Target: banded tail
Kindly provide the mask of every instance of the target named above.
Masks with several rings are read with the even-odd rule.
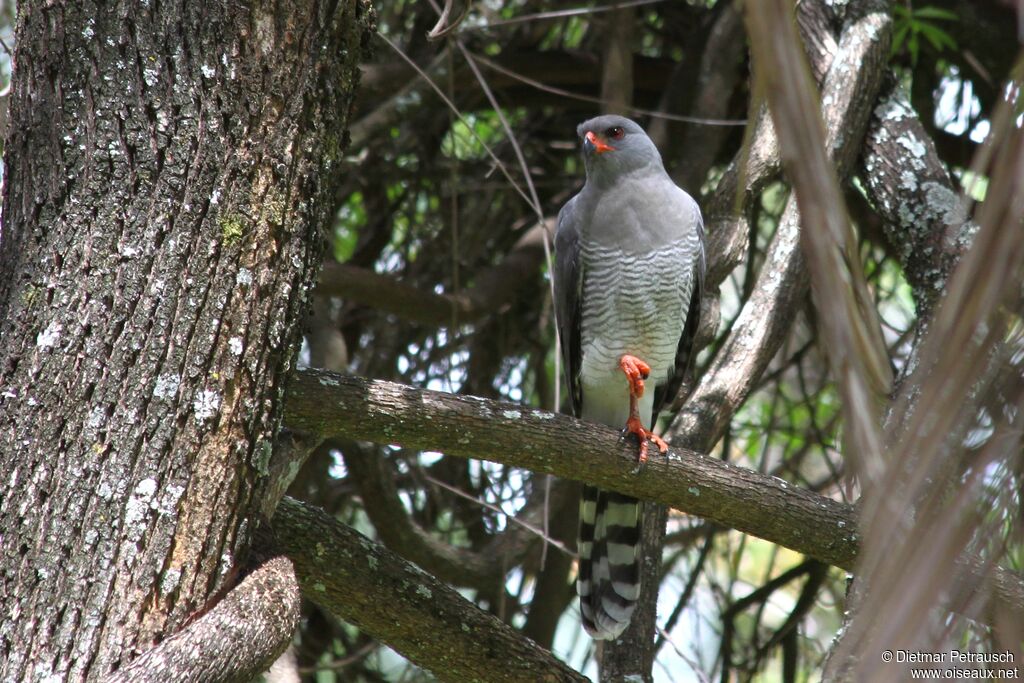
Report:
[[[579,565],[577,584],[583,626],[592,638],[602,640],[615,639],[626,629],[636,606],[640,591],[639,550],[641,517],[639,500],[619,493],[604,491],[592,486],[584,486],[580,506],[580,523],[578,539]]]

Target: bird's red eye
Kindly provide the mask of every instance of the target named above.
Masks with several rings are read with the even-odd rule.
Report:
[[[616,126],[609,128],[606,132],[606,136],[611,139],[618,140],[622,139],[625,133],[624,128]]]

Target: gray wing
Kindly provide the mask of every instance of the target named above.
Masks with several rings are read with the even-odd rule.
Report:
[[[580,322],[583,269],[580,257],[579,236],[579,217],[575,207],[577,197],[573,197],[559,212],[555,241],[555,256],[553,277],[555,292],[555,311],[564,369],[573,415],[579,417],[582,403],[581,388],[579,379],[581,360],[581,333]]]
[[[698,252],[694,257],[693,270],[694,281],[682,334],[679,341],[675,362],[666,382],[656,387],[654,398],[654,414],[652,420],[652,426],[656,421],[660,411],[671,404],[677,395],[684,378],[692,374],[696,355],[695,343],[700,321],[701,307],[706,271],[705,239],[703,222],[699,209],[695,205],[694,218],[696,223]]]

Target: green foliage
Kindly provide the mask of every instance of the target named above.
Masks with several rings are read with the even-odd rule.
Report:
[[[464,121],[456,119],[443,140],[441,150],[447,156],[462,160],[483,159],[488,156],[485,144],[493,149],[494,145],[506,137],[499,116],[493,110],[485,110],[476,114],[467,115]],[[517,117],[510,110],[507,114],[512,125]]]
[[[335,259],[341,262],[345,262],[352,256],[358,239],[359,229],[366,225],[367,217],[362,192],[356,191],[350,194],[340,209],[338,215],[338,219],[335,223],[333,250]]]
[[[916,9],[908,5],[895,5],[894,10],[894,27],[892,47],[892,55],[900,54],[905,50],[909,55],[912,66],[917,64],[923,39],[930,44],[936,52],[940,53],[945,49],[957,50],[957,44],[951,35],[935,22],[942,21],[958,21],[958,15],[934,6],[928,6]]]

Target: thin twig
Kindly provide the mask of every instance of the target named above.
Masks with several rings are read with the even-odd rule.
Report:
[[[471,9],[472,3],[468,1],[462,13],[452,22],[446,26],[445,25],[450,15],[454,0],[446,0],[444,7],[440,14],[437,24],[428,32],[427,37],[429,41],[436,41],[446,37],[458,28]]]
[[[468,131],[484,149],[515,190],[527,203],[532,205],[532,200],[512,177],[504,163],[498,158],[490,147],[483,141],[463,114],[432,79],[409,57],[394,43],[384,35],[378,31],[377,35],[420,75],[449,108],[456,114],[461,122],[466,125]]]
[[[298,672],[307,674],[322,671],[339,671],[352,665],[364,659],[381,646],[381,643],[371,640],[363,645],[355,652],[345,657],[327,662],[305,667],[298,667]]]
[[[506,68],[480,55],[475,55],[476,59],[490,68],[523,83],[545,92],[569,98],[603,105],[606,101],[601,98],[584,95],[548,85],[517,73]],[[634,107],[629,107],[629,111],[634,114],[687,123],[718,126],[746,126],[747,119],[710,119],[672,114]]]
[[[478,31],[526,22],[554,19],[585,15],[591,15],[626,8],[661,3],[667,0],[633,0],[628,2],[614,3],[606,6],[574,8],[535,13],[497,21],[483,25],[464,28],[460,33]]]
[[[536,535],[548,544],[562,551],[570,557],[575,559],[577,555],[560,542],[545,535],[543,531],[525,522],[497,507],[433,477],[428,474],[423,474],[424,478],[429,482],[465,499],[473,502],[492,511],[505,516],[508,521],[515,524]]]
[[[682,660],[688,664],[701,683],[710,683],[710,680],[699,665],[699,664],[683,653],[669,633],[659,626],[657,630],[662,641],[668,643]]]

